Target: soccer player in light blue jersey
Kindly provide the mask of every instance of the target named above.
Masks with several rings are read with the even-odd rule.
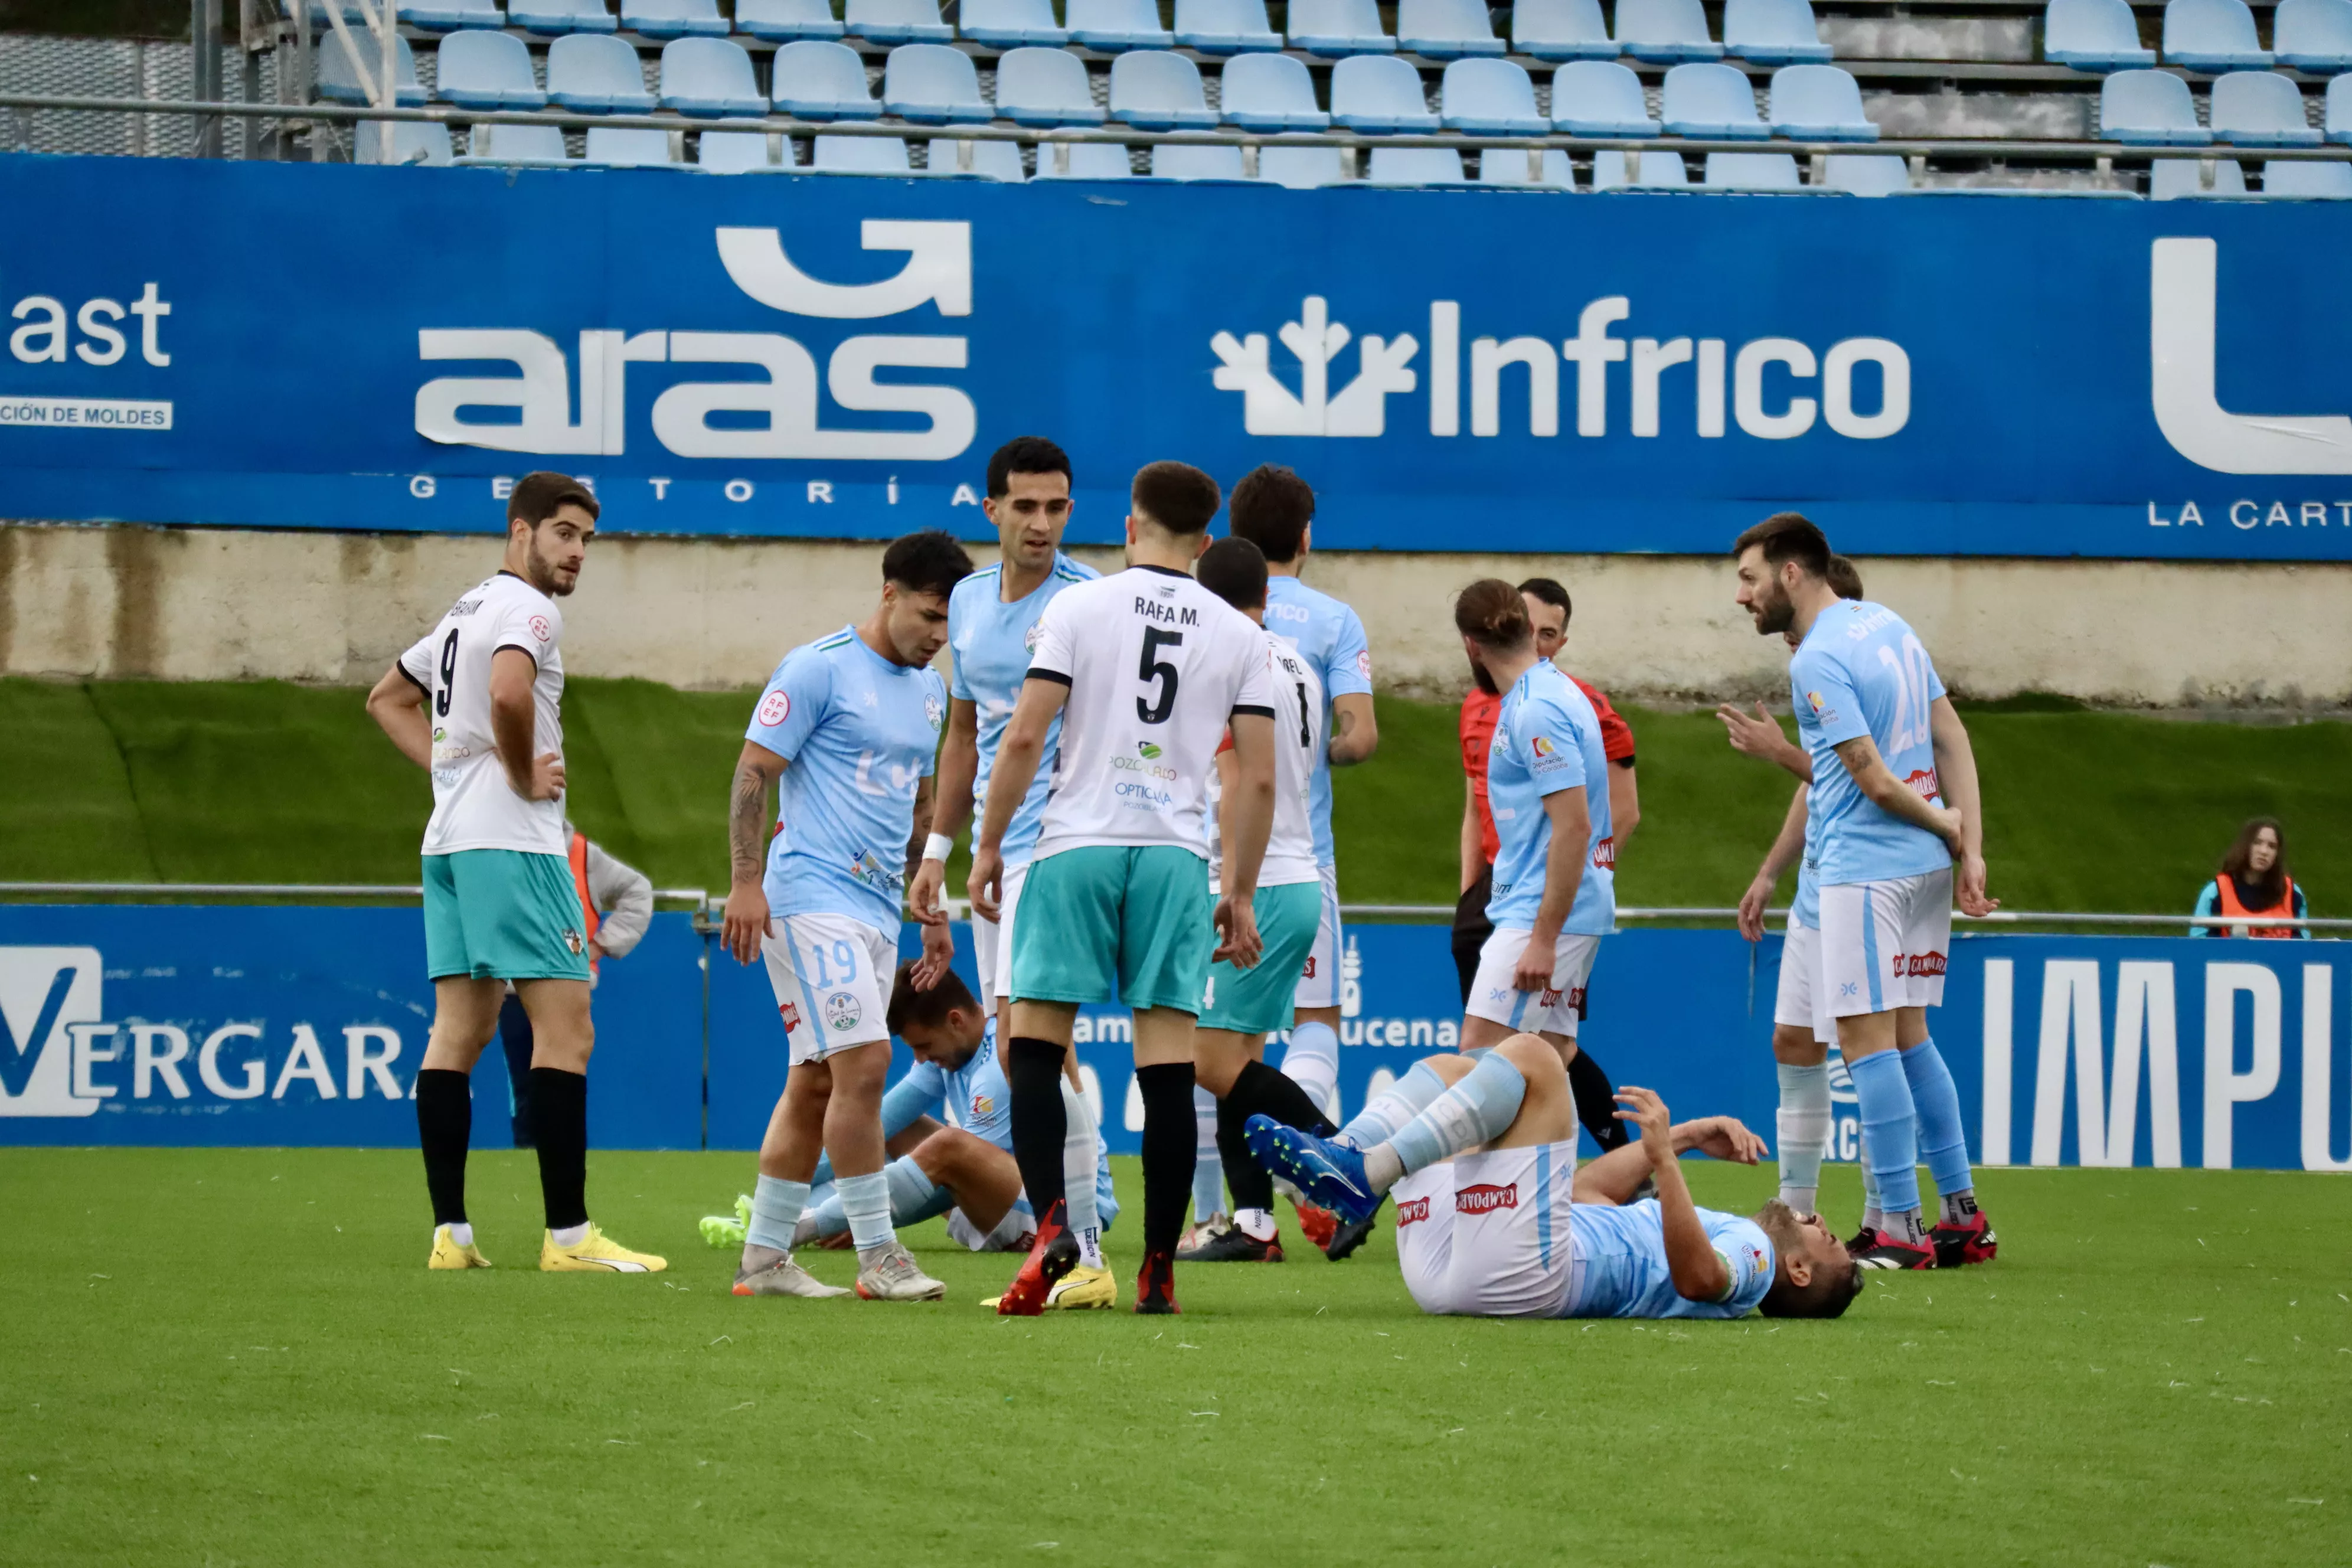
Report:
[[[1739,604],[1768,636],[1793,631],[1801,641],[1790,666],[1794,709],[1813,771],[1808,809],[1813,818],[1821,921],[1819,981],[1857,1098],[1881,1197],[1883,1225],[1856,1256],[1869,1268],[1917,1268],[1990,1259],[1998,1243],[1975,1199],[1957,1091],[1928,1032],[1925,1009],[1940,1004],[1954,900],[1968,915],[1989,913],[1977,773],[1967,734],[1918,637],[1891,610],[1865,600],[1842,600],[1827,579],[1832,553],[1820,530],[1798,513],[1780,513],[1747,531],[1735,544]],[[1915,1165],[1924,1153],[1937,1185],[1943,1214],[1931,1233],[1922,1215]]]
[[[740,963],[764,958],[785,1031],[790,1070],[760,1152],[759,1176],[736,1294],[835,1296],[792,1261],[792,1239],[821,1151],[830,1152],[859,1254],[858,1294],[871,1300],[936,1300],[945,1289],[920,1270],[892,1228],[879,1109],[890,1060],[887,1009],[896,967],[903,888],[932,804],[934,763],[948,701],[944,681],[927,667],[947,640],[949,594],[971,570],[969,556],[947,533],[930,531],[901,537],[884,553],[882,596],[866,620],[788,653],[759,699],[734,777],[729,818],[732,886],[724,910],[723,942]],[[926,982],[943,972],[952,946],[944,925],[924,926]],[[771,784],[779,790],[774,818],[765,810]]]

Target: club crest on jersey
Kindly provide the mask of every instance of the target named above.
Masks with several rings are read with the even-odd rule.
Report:
[[[783,722],[791,712],[791,700],[787,692],[778,689],[767,693],[759,706],[757,716],[760,724],[772,728]]]
[[[939,698],[935,695],[927,695],[925,700],[925,711],[927,722],[930,728],[936,731],[940,729],[943,717],[943,707]]]
[[[1396,1224],[1400,1229],[1410,1225],[1425,1221],[1429,1216],[1429,1200],[1426,1196],[1398,1203],[1397,1207]]]
[[[797,1030],[801,1023],[799,1013],[795,1005],[787,1002],[779,1005],[779,1013],[788,1036]]]
[[[1034,622],[1025,631],[1023,637],[1024,651],[1034,653],[1040,637],[1040,626]]]
[[[1483,1215],[1504,1209],[1516,1209],[1518,1200],[1517,1182],[1508,1184],[1479,1184],[1460,1189],[1456,1194],[1456,1213],[1472,1215]]]
[[[856,1026],[862,1018],[862,1008],[856,995],[845,991],[830,994],[824,1000],[825,1022],[835,1031],[845,1031]]]
[[[562,939],[569,951],[576,956],[583,952],[584,942],[582,933],[575,929],[566,928],[561,933]]]

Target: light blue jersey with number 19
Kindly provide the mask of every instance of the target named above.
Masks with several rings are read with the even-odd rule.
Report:
[[[1951,858],[1943,838],[1889,814],[1864,796],[1834,748],[1866,734],[1895,777],[1932,805],[1942,805],[1931,737],[1930,705],[1946,694],[1927,651],[1911,628],[1894,612],[1875,603],[1841,599],[1821,612],[1790,662],[1792,700],[1801,737],[1812,762],[1810,840],[1819,885],[1832,886],[1899,879],[1948,868]]]

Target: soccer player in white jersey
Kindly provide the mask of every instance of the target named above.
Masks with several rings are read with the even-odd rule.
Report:
[[[1274,806],[1275,746],[1271,665],[1262,630],[1189,575],[1222,499],[1213,479],[1182,463],[1155,462],[1138,471],[1131,487],[1126,571],[1063,591],[1042,616],[1029,675],[998,752],[969,884],[977,909],[993,915],[1003,894],[1004,834],[1033,782],[1053,718],[1064,718],[1054,780],[1013,937],[1011,1079],[1014,1152],[1039,1222],[1038,1241],[998,1307],[1007,1315],[1038,1312],[1052,1284],[1076,1265],[1099,1266],[1071,1226],[1062,1173],[1069,1107],[1060,1089],[1078,1005],[1118,999],[1132,1010],[1136,1087],[1143,1102],[1144,1258],[1138,1282],[1139,1312],[1174,1312],[1173,1255],[1190,1192],[1195,1150],[1193,1035],[1213,957],[1250,968],[1261,952],[1253,906]],[[1237,773],[1223,802],[1230,877],[1212,901],[1202,816],[1208,779],[1229,725]]]
[[[1417,1304],[1428,1314],[1500,1317],[1740,1318],[1759,1308],[1769,1316],[1837,1318],[1862,1289],[1861,1268],[1818,1219],[1802,1220],[1777,1200],[1751,1217],[1697,1208],[1676,1159],[1686,1150],[1753,1165],[1763,1142],[1729,1117],[1674,1125],[1654,1092],[1628,1087],[1616,1095],[1641,1138],[1578,1170],[1574,1100],[1557,1051],[1538,1036],[1519,1034],[1473,1058],[1425,1058],[1331,1141],[1254,1118],[1249,1137],[1265,1163],[1346,1217],[1367,1215],[1387,1195],[1396,1199],[1400,1268]],[[1655,1199],[1629,1201],[1646,1179],[1655,1180]]]
[[[866,620],[788,653],[758,700],[733,782],[729,821],[732,884],[725,909],[722,940],[740,963],[763,956],[784,1027],[790,1062],[785,1086],[761,1144],[752,1215],[734,1289],[736,1295],[839,1296],[793,1262],[791,1245],[821,1150],[830,1153],[858,1253],[857,1294],[872,1300],[934,1300],[944,1292],[898,1242],[892,1222],[879,1110],[890,1061],[887,1012],[897,961],[903,889],[932,805],[934,763],[948,700],[943,679],[928,667],[946,640],[949,594],[971,570],[968,555],[946,532],[927,530],[895,541],[883,556],[883,594]],[[923,926],[927,980],[951,956],[952,942],[943,923]],[[779,789],[775,816],[766,811],[771,784]]]
[[[431,773],[436,804],[422,844],[426,955],[436,1013],[415,1089],[421,1145],[436,1223],[428,1266],[436,1270],[489,1267],[476,1245],[464,1198],[470,1131],[470,1070],[493,1035],[509,982],[529,1014],[533,1032],[530,1102],[546,1216],[540,1267],[550,1271],[646,1272],[666,1268],[664,1258],[618,1247],[590,1221],[584,1202],[586,1068],[593,1044],[586,939],[568,858],[561,714],[562,616],[553,601],[575,590],[600,507],[584,485],[561,473],[532,472],[511,489],[502,570],[461,596],[429,635],[405,651],[367,697],[368,710],[404,755]]]
[[[1928,1031],[1925,1009],[1940,1005],[1953,901],[1971,916],[1989,912],[1977,773],[1967,732],[1918,637],[1892,610],[1867,601],[1841,600],[1828,580],[1831,550],[1820,530],[1799,514],[1780,512],[1747,531],[1735,543],[1739,604],[1767,636],[1793,631],[1801,641],[1790,665],[1793,704],[1813,771],[1807,810],[1813,816],[1821,921],[1819,981],[1855,1092],[1881,1199],[1882,1226],[1858,1255],[1865,1267],[1908,1269],[1990,1259],[1998,1243],[1975,1198],[1957,1090]],[[1916,1166],[1925,1155],[1943,1205],[1932,1234],[1922,1215]]]

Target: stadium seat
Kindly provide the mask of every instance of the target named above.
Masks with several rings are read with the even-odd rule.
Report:
[[[1769,92],[1770,123],[1774,134],[1796,140],[1828,141],[1876,141],[1880,129],[1865,117],[1856,80],[1849,72],[1836,66],[1806,64],[1784,67],[1773,73]]]
[[[788,138],[779,138],[782,162],[771,163],[771,137],[765,132],[709,131],[700,133],[697,166],[709,172],[727,174],[764,172],[792,166],[791,144]]]
[[[1494,34],[1490,15],[1482,0],[1400,0],[1398,10],[1398,41],[1400,48],[1435,59],[1450,59],[1467,56],[1505,54],[1507,45]]]
[[[1403,60],[1374,55],[1340,59],[1331,72],[1330,111],[1333,121],[1348,129],[1377,133],[1434,132],[1439,129],[1439,116],[1428,110],[1420,73]]]
[[[452,137],[446,125],[413,121],[394,121],[394,142],[390,160],[383,158],[379,121],[360,121],[353,127],[355,163],[446,166],[453,162]]]
[[[1709,188],[1748,191],[1799,191],[1804,189],[1794,155],[1783,153],[1711,153],[1706,155],[1702,184]]]
[[[1477,135],[1545,135],[1552,129],[1549,119],[1538,111],[1532,84],[1525,69],[1513,61],[1466,58],[1451,62],[1444,70],[1441,87],[1441,121],[1444,128]]]
[[[973,58],[947,45],[910,43],[892,49],[887,59],[882,93],[885,113],[919,123],[983,122],[994,118],[994,110],[982,100]]]
[[[1007,49],[1024,46],[1059,47],[1068,42],[1068,31],[1055,23],[1050,0],[963,0],[959,8],[959,31],[964,38],[989,46]]]
[[[546,76],[548,97],[558,105],[585,112],[649,112],[656,107],[656,95],[646,89],[638,54],[630,45],[614,37],[578,34],[557,38],[548,48]]]
[[[1465,184],[1465,179],[1460,153],[1451,148],[1412,148],[1377,147],[1370,152],[1369,184],[1409,186]]]
[[[1129,152],[1125,146],[1100,142],[1067,143],[1068,167],[1065,172],[1054,169],[1056,148],[1050,143],[1039,143],[1035,179],[1061,178],[1092,180],[1127,179],[1134,177]]]
[[[2206,189],[2201,183],[2201,159],[2158,159],[2151,164],[2148,195],[2151,200],[2168,200],[2185,197],[2242,196],[2246,195],[2242,168],[2235,160],[2222,159],[2215,162],[2213,187]]]
[[[1330,115],[1318,107],[1311,78],[1303,63],[1286,55],[1263,54],[1240,57],[1227,64],[1221,72],[1220,111],[1225,123],[1245,130],[1270,133],[1325,131],[1330,125]],[[1003,101],[1001,67],[999,98]]]
[[[2263,169],[2263,195],[2301,198],[2352,199],[2352,163],[2296,161],[2273,161],[2265,163]]]
[[[658,167],[677,165],[683,161],[673,153],[672,133],[664,130],[604,127],[590,127],[586,136],[585,163],[612,167]]]
[[[2273,55],[2261,48],[2252,12],[2242,0],[2168,0],[2164,16],[2161,46],[2166,62],[2201,71],[2219,72],[2241,69],[2266,69],[2273,64]]]
[[[1151,177],[1182,181],[1241,181],[1245,177],[1241,150],[1238,146],[1160,144],[1151,148],[1150,163]]]
[[[1528,154],[1518,150],[1489,148],[1482,151],[1478,181],[1482,184],[1529,186],[1564,190],[1574,190],[1573,168],[1567,153],[1559,149],[1545,149],[1540,152],[1540,176],[1530,176]]]
[[[2051,0],[2044,17],[2043,55],[2046,60],[2084,71],[2101,72],[2153,67],[2157,62],[2156,51],[2140,47],[2137,18],[2127,0]]]
[[[551,125],[477,124],[471,130],[468,153],[457,162],[470,163],[559,165],[570,163],[562,131]]]
[[[377,80],[381,78],[379,43],[374,34],[355,29],[351,33],[351,46],[356,49],[357,67],[341,37],[330,32],[318,40],[316,89],[319,97],[334,102],[364,106],[374,101],[362,83],[362,69],[368,81]],[[426,100],[425,90],[419,82],[413,52],[406,38],[395,38],[394,85],[394,102],[400,106],[422,106]]]
[[[845,36],[845,25],[834,17],[828,0],[736,0],[735,23],[737,30],[751,37],[780,43],[803,39],[835,39]]]
[[[1833,57],[1832,47],[1820,40],[1817,24],[1808,0],[1726,0],[1723,45],[1727,53],[1760,64],[1776,65],[1826,62]]]
[[[1630,154],[1613,149],[1595,152],[1593,168],[1593,190],[1598,191],[1621,189],[1680,188],[1689,184],[1686,168],[1681,153],[1656,152]],[[1639,174],[1628,173],[1628,158],[1639,156]]]
[[[686,37],[665,45],[660,56],[660,99],[662,107],[697,118],[761,116],[768,113],[769,100],[758,89],[750,57],[742,47],[728,39]]]
[[[1070,38],[1082,46],[1111,53],[1132,49],[1166,49],[1174,47],[1174,33],[1160,27],[1160,17],[1155,0],[1066,0],[1066,17]]]
[[[470,28],[504,28],[508,20],[494,0],[430,0],[421,4],[399,4],[396,14],[400,22],[427,31],[448,32]]]
[[[1825,187],[1864,196],[1883,196],[1910,189],[1909,169],[1906,159],[1889,154],[1832,154],[1826,159]]]
[[[1009,141],[976,140],[966,142],[954,138],[938,137],[929,142],[928,164],[930,174],[1018,183],[1026,181],[1019,144]],[[961,150],[968,145],[971,150],[971,167],[962,167]]]
[[[2324,133],[2327,142],[2352,144],[2352,76],[2340,76],[2330,83],[2325,98]]]
[[[531,32],[546,35],[615,32],[619,20],[607,9],[604,0],[509,0],[508,16],[510,24]]]
[[[1581,61],[1563,65],[1555,74],[1552,84],[1553,125],[1560,132],[1577,135],[1620,137],[1658,135],[1662,127],[1649,116],[1642,82],[1632,69],[1613,61]]]
[[[1093,102],[1087,71],[1079,58],[1055,47],[1023,47],[1007,50],[996,62],[995,105],[998,115],[1026,126],[1099,125],[1106,120],[1106,111]]]
[[[775,52],[772,68],[774,107],[794,117],[818,121],[880,118],[883,106],[873,98],[863,58],[845,45],[830,41],[801,40],[783,44]]]
[[[536,83],[529,50],[520,39],[502,32],[475,30],[457,32],[442,41],[436,53],[435,97],[467,109],[530,110],[544,109],[548,95]]]
[[[2181,78],[2161,70],[2130,70],[2110,74],[2102,84],[2099,134],[2103,139],[2147,145],[2201,145],[2213,141],[2211,132],[2198,123],[2189,87]]]
[[[1668,62],[1721,59],[1725,52],[1724,47],[1710,40],[1700,0],[1617,0],[1615,39],[1622,52],[1647,61]]]
[[[2300,89],[2293,80],[2277,73],[2248,71],[2226,74],[2214,82],[2210,95],[2208,121],[2216,140],[2244,145],[2280,146],[2313,146],[2324,142],[2323,132],[2308,124]]]
[[[1109,84],[1109,113],[1112,118],[1146,130],[1212,128],[1218,124],[1218,113],[1207,106],[1199,68],[1187,57],[1165,51],[1138,51],[1123,54],[1112,63]]]
[[[880,44],[945,43],[955,37],[953,26],[942,20],[934,0],[846,0],[845,17],[847,35]]]
[[[2317,74],[2333,74],[2352,70],[2352,0],[2281,0],[2273,14],[2273,49],[2279,65]]]
[[[726,18],[719,15],[716,0],[621,0],[622,26],[649,38],[665,40],[691,36],[724,37],[731,30]]]
[[[1262,50],[1280,50],[1284,45],[1283,35],[1271,30],[1263,0],[1176,0],[1175,30],[1179,46],[1212,55],[1228,55]]]
[[[1322,57],[1340,57],[1363,54],[1394,53],[1397,40],[1384,32],[1374,0],[1293,0],[1287,9],[1288,40],[1292,47]]]
[[[1512,10],[1511,40],[1515,51],[1545,60],[1615,60],[1620,51],[1610,37],[1597,0],[1518,0]]]
[[[913,171],[905,142],[896,137],[822,135],[813,138],[812,170],[824,173],[873,174],[912,174]]]
[[[1286,146],[1269,145],[1259,148],[1256,180],[1296,189],[1311,188],[1344,183],[1351,177],[1350,151],[1328,146]]]
[[[1717,140],[1769,140],[1772,130],[1758,115],[1748,78],[1736,68],[1717,63],[1675,65],[1666,72],[1664,81],[1661,118],[1667,134]]]

